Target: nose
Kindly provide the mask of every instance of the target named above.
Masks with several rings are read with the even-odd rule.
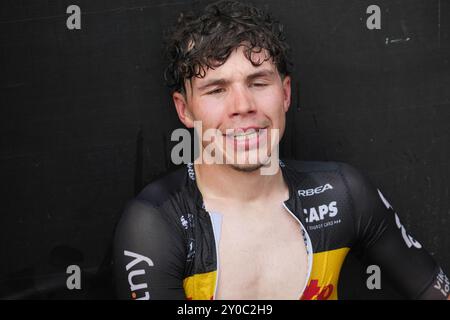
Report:
[[[243,85],[240,85],[233,88],[232,93],[232,97],[230,102],[229,113],[231,117],[242,116],[255,113],[256,112],[256,108],[253,97],[252,97],[251,93],[247,87]]]

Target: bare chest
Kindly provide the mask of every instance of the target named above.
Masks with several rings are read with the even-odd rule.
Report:
[[[219,246],[219,278],[216,299],[299,299],[307,274],[307,257],[305,244],[298,221],[287,212],[284,208],[280,207],[266,219],[250,219],[224,214],[221,236]],[[248,216],[257,217],[257,214],[249,214]]]

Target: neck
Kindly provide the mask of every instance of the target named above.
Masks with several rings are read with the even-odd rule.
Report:
[[[281,170],[279,167],[276,173],[272,175],[262,175],[259,169],[249,172],[237,170],[229,165],[219,164],[194,164],[196,176],[196,181],[199,189],[204,197],[217,199],[232,200],[235,202],[253,202],[262,199],[268,199],[280,196],[284,199],[288,193],[287,185],[285,184]]]

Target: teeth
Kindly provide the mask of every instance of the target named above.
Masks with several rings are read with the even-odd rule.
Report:
[[[246,139],[252,139],[257,137],[258,133],[256,132],[252,132],[250,133],[246,133],[235,135],[234,138],[239,141],[242,141]]]

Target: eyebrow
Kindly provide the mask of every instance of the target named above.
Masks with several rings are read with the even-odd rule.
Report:
[[[222,78],[218,78],[220,79],[212,79],[208,81],[204,84],[200,86],[196,89],[201,90],[202,90],[208,87],[215,86],[225,85],[229,83],[230,81],[226,79]],[[267,70],[264,70],[258,71],[248,75],[246,78],[248,80],[253,80],[257,78],[266,77],[270,77],[274,75],[275,73],[274,71],[265,69]]]

